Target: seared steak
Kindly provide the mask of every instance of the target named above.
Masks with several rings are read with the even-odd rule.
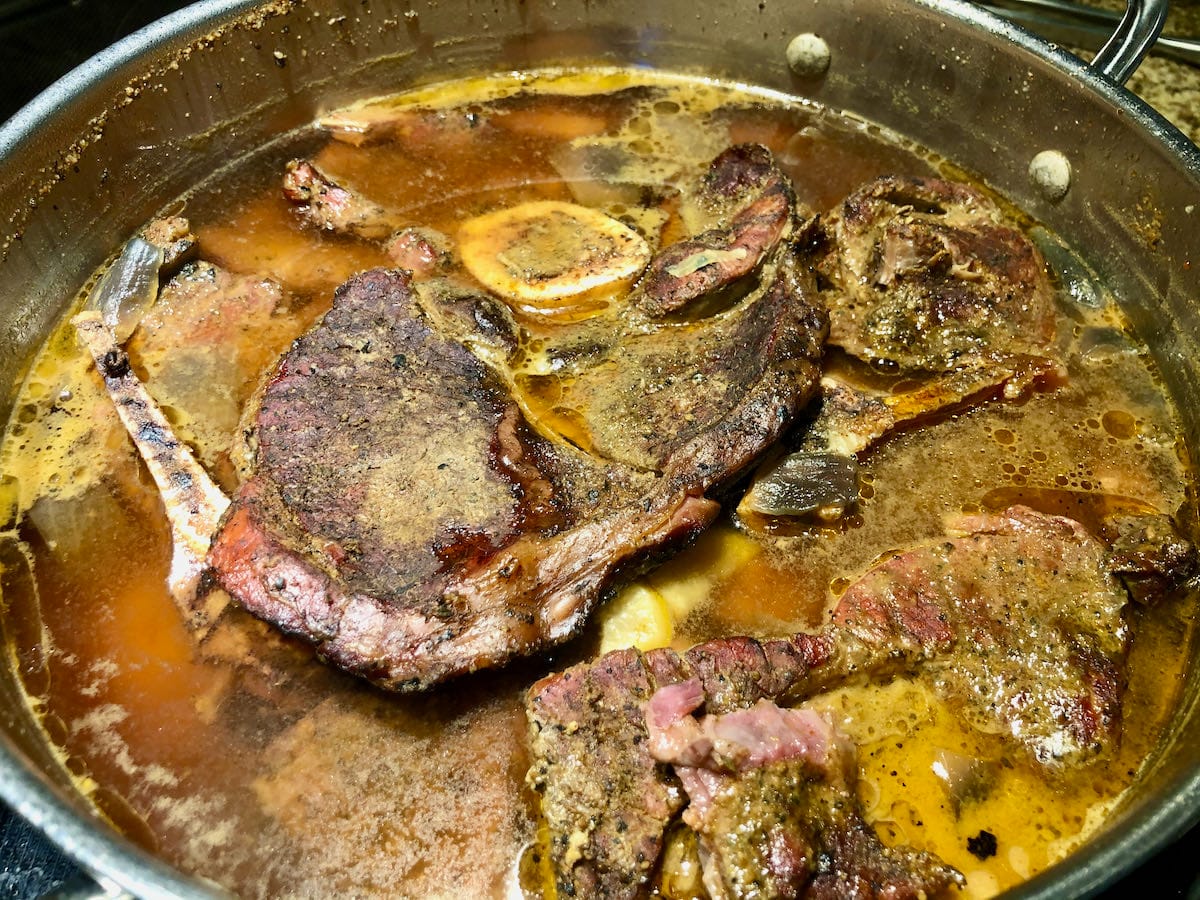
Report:
[[[812,281],[784,243],[761,265],[762,286],[728,308],[686,321],[653,323],[635,316],[585,332],[589,352],[573,354],[568,369],[576,434],[564,435],[543,417],[529,418],[532,400],[518,383],[516,325],[484,298],[434,282],[415,292],[408,272],[371,271],[344,284],[324,320],[297,341],[266,385],[251,423],[256,461],[214,541],[209,560],[219,582],[249,610],[313,642],[324,657],[389,689],[421,689],[454,675],[494,665],[569,638],[619,577],[707,526],[719,508],[706,495],[745,470],[790,423],[814,391],[826,320],[812,301]],[[746,191],[758,191],[770,158],[757,161]]]
[[[906,370],[946,371],[968,364],[1025,356],[1050,357],[1055,334],[1053,295],[1042,255],[987,197],[969,185],[937,179],[885,176],[858,189],[829,215],[836,246],[824,266],[838,289],[831,293],[831,342],[864,359],[891,362]]]
[[[871,569],[845,592],[822,632],[763,642],[747,637],[714,639],[680,654],[670,650],[618,651],[544,679],[531,688],[527,701],[533,757],[530,782],[539,793],[551,836],[551,857],[560,891],[566,895],[636,896],[651,876],[671,810],[682,804],[676,773],[652,765],[656,753],[665,757],[662,734],[651,742],[651,726],[636,716],[658,716],[669,700],[653,692],[695,679],[693,707],[713,716],[751,707],[762,700],[789,705],[853,679],[878,679],[915,672],[973,725],[1025,747],[1034,759],[1051,766],[1083,764],[1110,749],[1119,737],[1123,662],[1129,634],[1121,613],[1128,596],[1112,574],[1109,549],[1072,520],[1015,506],[1003,513],[962,517],[951,536],[900,554]],[[680,753],[671,758],[694,764],[704,759]],[[659,696],[656,709],[646,704],[647,696]],[[590,759],[604,759],[602,770],[589,765]]]

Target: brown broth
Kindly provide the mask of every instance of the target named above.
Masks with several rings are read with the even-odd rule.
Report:
[[[164,588],[170,550],[159,499],[65,324],[47,343],[25,381],[1,449],[0,507],[13,509],[0,535],[1,587],[12,659],[63,763],[111,822],[173,865],[248,896],[471,896],[512,894],[520,851],[535,839],[536,816],[525,788],[523,690],[538,676],[594,654],[613,622],[602,615],[580,639],[546,658],[462,680],[424,697],[388,696],[319,663],[310,651],[234,608],[201,648],[189,636]],[[680,225],[608,184],[565,184],[555,162],[571,139],[603,136],[641,152],[642,169],[628,174],[649,185],[685,179],[730,142],[759,140],[775,152],[808,210],[823,211],[872,176],[948,171],[946,164],[860,121],[743,88],[635,72],[606,72],[573,79],[550,73],[540,82],[479,81],[423,92],[423,102],[467,103],[497,124],[487,145],[466,138],[431,148],[397,142],[357,148],[306,132],[212,179],[183,201],[205,260],[232,272],[275,279],[283,289],[282,322],[257,337],[270,359],[328,306],[333,288],[355,271],[388,262],[376,245],[303,228],[278,191],[279,165],[291,151],[307,153],[328,172],[410,222],[451,232],[467,216],[530,199],[571,199],[582,191],[656,241]],[[1115,497],[1173,514],[1185,507],[1193,477],[1180,447],[1178,424],[1145,352],[1127,336],[1115,306],[1081,307],[1063,293],[1062,348],[1070,376],[1065,386],[1018,403],[993,403],[950,415],[890,438],[864,458],[865,499],[839,528],[790,528],[788,534],[745,535],[725,521],[680,556],[642,580],[671,605],[668,640],[678,648],[722,634],[777,635],[820,625],[838,591],[883,553],[939,534],[947,514],[1020,502],[1086,519]],[[840,690],[817,701],[859,744],[863,804],[884,839],[931,849],[968,874],[970,896],[990,896],[1052,864],[1098,828],[1154,745],[1174,701],[1195,598],[1185,597],[1137,618],[1123,745],[1115,760],[1049,780],[993,736],[972,733],[916,682]],[[985,760],[996,772],[984,795],[953,796],[934,764],[958,758]],[[968,840],[984,830],[997,836],[998,855],[982,861],[968,852]],[[261,371],[233,372],[227,389],[243,404]],[[174,398],[172,416],[183,431],[205,414]],[[196,426],[190,438],[232,442],[230,425],[218,434]]]

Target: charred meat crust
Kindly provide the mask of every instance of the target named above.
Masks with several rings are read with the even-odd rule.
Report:
[[[448,677],[503,663],[571,637],[615,582],[654,555],[689,539],[712,521],[719,507],[703,495],[746,469],[792,420],[815,388],[824,317],[804,296],[768,291],[744,315],[761,317],[749,340],[730,351],[727,365],[762,360],[762,378],[710,409],[709,426],[665,449],[658,470],[647,472],[546,440],[529,428],[501,377],[462,345],[438,332],[421,309],[406,272],[374,270],[343,285],[325,319],[295,343],[263,391],[255,419],[256,463],[217,533],[209,558],[217,580],[250,611],[310,640],[323,657],[388,689],[424,689]]]

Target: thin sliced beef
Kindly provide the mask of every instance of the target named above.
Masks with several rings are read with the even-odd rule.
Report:
[[[915,898],[930,896],[952,884],[964,884],[961,874],[927,854],[902,847],[886,848],[861,816],[855,785],[856,773],[855,749],[826,719],[811,710],[782,708],[764,699],[747,709],[696,718],[689,714],[704,702],[698,678],[658,690],[647,707],[650,754],[657,762],[671,764],[689,800],[682,819],[699,834],[705,886],[713,899],[758,897]]]
[[[213,543],[210,561],[219,582],[249,610],[313,642],[324,657],[387,688],[420,690],[451,676],[498,664],[569,638],[621,575],[694,535],[714,518],[718,506],[705,495],[744,471],[793,419],[814,391],[825,322],[787,248],[771,261],[771,282],[733,307],[695,321],[611,329],[594,363],[619,396],[579,404],[580,418],[606,440],[604,453],[589,453],[527,417],[502,354],[513,344],[494,334],[484,341],[462,334],[472,324],[502,331],[507,325],[458,298],[423,309],[407,273],[377,270],[359,275],[339,290],[329,314],[293,345],[266,386],[250,422],[256,461]],[[650,408],[641,392],[619,390],[635,366],[673,374],[661,409]]]
[[[283,180],[283,194],[294,206],[301,220],[307,225],[323,230],[373,240],[384,240],[400,228],[400,218],[348,187],[336,182],[311,162],[304,160],[292,160],[287,164]]]
[[[610,709],[624,702],[646,707],[643,697],[658,690],[657,710],[702,708],[710,716],[748,709],[762,700],[787,706],[852,680],[876,680],[914,672],[973,724],[1027,749],[1033,758],[1050,767],[1084,764],[1112,747],[1119,737],[1122,670],[1129,634],[1121,613],[1128,596],[1110,571],[1109,549],[1071,520],[1016,506],[1002,513],[962,517],[952,535],[896,555],[868,571],[843,594],[825,630],[783,639],[723,638],[701,644],[680,655],[671,650],[619,651],[544,679],[532,687],[526,700],[534,762],[529,781],[538,790],[553,840],[551,856],[560,892],[590,895],[591,885],[608,885],[605,896],[636,896],[654,870],[646,848],[660,848],[667,821],[646,798],[670,796],[680,786],[675,772],[654,769],[649,727],[639,731],[632,710],[625,708],[622,734],[609,737]],[[604,790],[598,807],[587,802],[587,785],[600,775],[585,763],[605,744]],[[641,855],[636,869],[626,867],[633,845]],[[609,699],[603,708],[587,702],[598,691]],[[665,696],[660,689],[694,680],[693,684]],[[657,788],[647,787],[647,775],[658,772]],[[623,684],[636,685],[636,695],[623,692]]]
[[[1040,253],[991,200],[969,185],[932,178],[885,176],[857,190],[828,216],[836,245],[822,266],[836,287],[830,292],[831,342],[863,360],[890,362],[906,370],[947,371],[964,365],[1024,356],[1051,358],[1056,326],[1052,288]]]

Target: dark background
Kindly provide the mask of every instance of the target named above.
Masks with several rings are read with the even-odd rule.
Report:
[[[5,120],[48,85],[88,57],[148,23],[187,4],[178,0],[0,0],[0,122]],[[17,816],[0,803],[0,898],[35,898],[60,887],[78,872],[74,865]],[[1193,828],[1183,839],[1101,895],[1106,900],[1138,896],[1200,900],[1200,828]]]

